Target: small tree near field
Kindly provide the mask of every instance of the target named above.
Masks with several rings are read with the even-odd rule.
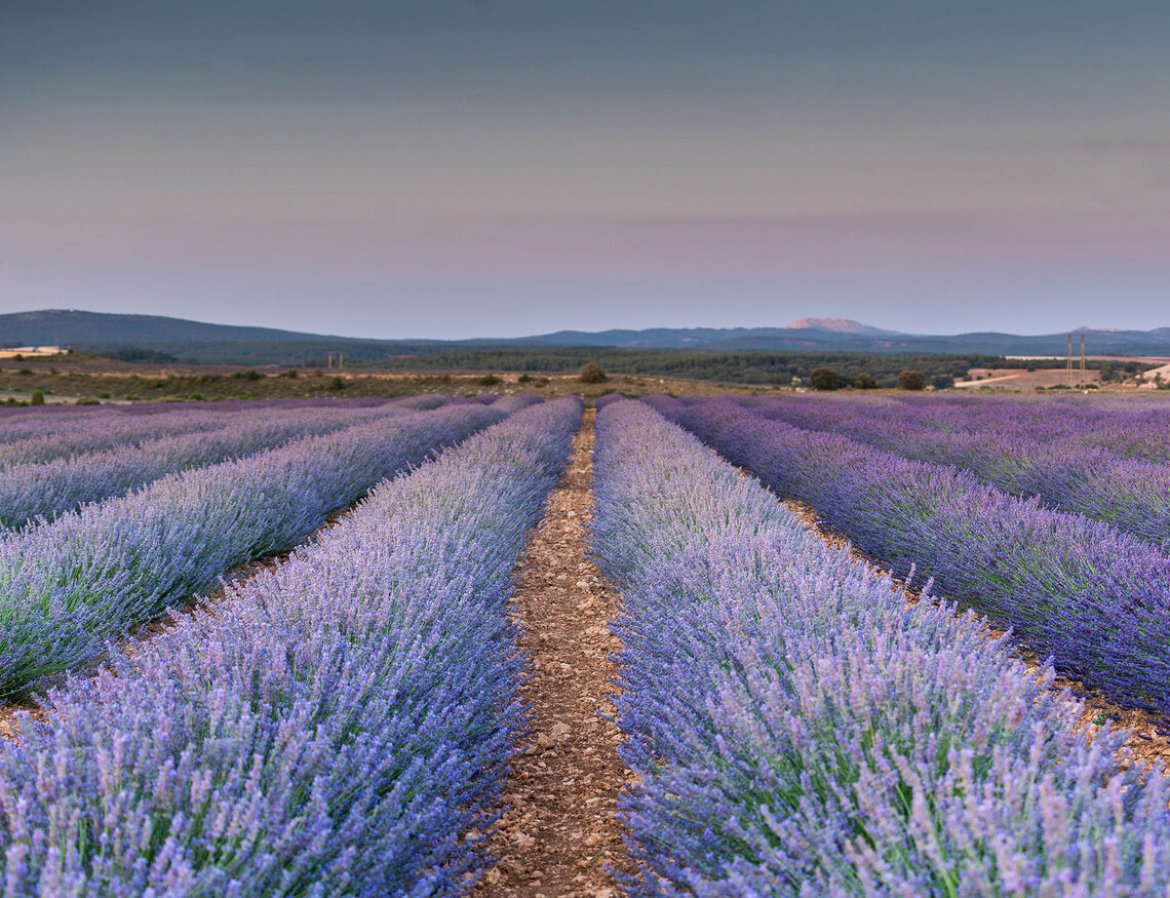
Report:
[[[826,391],[840,390],[849,384],[844,377],[832,368],[824,367],[814,368],[810,374],[810,383],[815,390]]]
[[[904,390],[923,390],[926,385],[926,381],[925,376],[922,372],[914,370],[904,370],[898,375],[897,382],[898,388]]]
[[[37,390],[33,390],[31,394],[30,405],[35,406],[41,406],[45,404],[44,392],[38,389]]]
[[[579,374],[579,378],[581,382],[589,384],[595,384],[607,381],[607,375],[599,366],[594,363],[588,363],[581,368]]]
[[[879,386],[873,375],[867,372],[862,372],[853,378],[853,387],[859,389],[875,389]]]

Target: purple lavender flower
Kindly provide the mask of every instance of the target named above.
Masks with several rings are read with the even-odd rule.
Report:
[[[138,492],[66,514],[52,522],[0,537],[0,695],[18,695],[42,678],[91,662],[103,655],[108,641],[213,585],[225,572],[251,559],[287,549],[313,531],[334,510],[356,501],[380,480],[425,460],[433,451],[459,441],[531,402],[521,397],[488,407],[469,403],[412,414],[380,416],[332,433],[308,437],[241,459],[163,477]]]
[[[814,506],[825,521],[903,576],[913,570],[933,579],[937,591],[992,617],[1045,657],[1052,656],[1059,669],[1103,689],[1118,702],[1170,713],[1170,556],[1142,540],[1085,517],[1047,509],[1036,500],[1014,498],[959,469],[904,459],[839,435],[807,430],[760,417],[727,400],[690,403],[655,399],[653,404],[781,495],[797,498]]]
[[[23,719],[19,743],[0,744],[0,861],[6,896],[421,896],[465,893],[488,859],[481,846],[495,819],[507,762],[525,718],[515,692],[523,667],[506,607],[514,563],[567,456],[582,409],[578,400],[563,399],[528,408],[414,471],[378,487],[356,511],[274,570],[235,587],[213,613],[184,618],[169,632],[115,655],[97,676],[72,679],[48,694],[46,722]],[[467,405],[464,420],[488,420],[500,414]],[[511,408],[533,404],[520,398],[503,401]]]
[[[600,564],[623,591],[620,722],[628,738],[621,752],[637,778],[621,803],[638,872],[625,883],[631,895],[766,896],[1155,896],[1170,890],[1170,818],[1162,776],[1114,760],[1119,738],[1104,728],[1090,745],[1077,727],[1080,708],[1052,696],[1050,668],[1038,680],[1012,657],[1008,641],[987,638],[980,619],[928,600],[908,608],[891,583],[810,532],[753,478],[746,478],[642,403],[611,403],[599,416],[596,458],[598,507],[592,533]],[[765,431],[744,432],[741,409],[717,423],[706,409],[711,432],[747,453]],[[684,416],[689,404],[665,399],[655,404]]]

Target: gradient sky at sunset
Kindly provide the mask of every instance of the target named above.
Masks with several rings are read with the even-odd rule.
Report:
[[[779,2],[660,0],[200,0],[3,0],[0,4],[0,312],[50,307],[139,312],[377,337],[518,335],[567,328],[776,325],[801,315],[837,315],[913,332],[1055,332],[1079,325],[1145,328],[1170,325],[1170,4],[1163,2]]]

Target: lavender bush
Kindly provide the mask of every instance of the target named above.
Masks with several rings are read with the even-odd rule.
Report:
[[[39,464],[80,454],[123,446],[132,446],[162,437],[213,431],[230,422],[230,417],[222,413],[212,413],[201,408],[165,415],[142,417],[91,415],[78,419],[48,421],[51,426],[25,427],[19,432],[7,431],[13,424],[5,424],[6,441],[0,445],[0,469],[22,464]]]
[[[1155,445],[1170,453],[1170,426],[1162,414],[1124,415],[1119,425],[1116,414],[1070,414],[1068,406],[1050,405],[1039,410],[1001,399],[955,404],[942,399],[910,405],[894,402],[792,400],[771,397],[742,403],[763,416],[809,429],[838,433],[908,458],[964,468],[1012,495],[1037,496],[1049,506],[1107,522],[1156,544],[1170,546],[1170,468],[1165,461],[1129,457],[1143,443],[1151,456]]]
[[[296,896],[306,898],[449,895],[467,892],[487,859],[480,847],[496,816],[502,776],[524,718],[515,691],[523,667],[505,605],[522,542],[565,461],[582,408],[577,400],[563,399],[523,411],[416,471],[376,489],[359,509],[275,570],[231,589],[227,601],[114,659],[96,677],[74,679],[48,695],[48,721],[23,720],[19,743],[0,744],[0,853],[5,896],[107,896]]]
[[[1156,896],[1170,890],[1170,818],[1163,778],[1113,759],[1120,739],[1103,727],[1090,745],[1077,729],[1080,706],[1053,698],[1050,668],[1037,679],[1012,658],[1006,641],[988,638],[978,618],[926,600],[908,608],[889,582],[806,530],[754,480],[744,477],[642,403],[612,403],[598,416],[596,548],[603,569],[623,590],[624,613],[614,629],[623,642],[619,720],[628,738],[621,751],[637,779],[621,802],[638,871],[624,883],[632,896]]]
[[[1013,498],[952,467],[909,461],[834,434],[812,432],[752,415],[730,401],[687,403],[657,398],[652,404],[780,494],[812,504],[828,523],[903,576],[913,568],[933,579],[938,592],[968,604],[1003,624],[1044,657],[1052,656],[1059,670],[1104,689],[1116,702],[1170,713],[1170,607],[1170,556],[1134,537],[1083,517],[1045,509],[1036,501]]]
[[[17,695],[43,677],[92,661],[103,653],[108,640],[201,590],[209,589],[223,573],[249,560],[288,548],[317,528],[331,511],[357,500],[379,480],[424,460],[435,449],[451,444],[500,419],[519,404],[498,408],[470,404],[367,422],[327,435],[309,437],[250,457],[164,477],[139,492],[61,516],[52,523],[0,537],[0,695]]]
[[[133,406],[55,407],[35,418],[25,416],[0,423],[0,469],[16,464],[37,464],[87,453],[132,446],[164,437],[215,430],[230,425],[238,419],[237,411],[252,414],[331,409],[338,412],[390,405],[421,410],[445,403],[446,397],[422,396],[388,401],[380,398],[252,401],[225,401],[213,403],[159,403]]]
[[[391,405],[373,408],[313,408],[290,414],[288,409],[259,409],[251,413],[229,417],[222,427],[209,431],[203,430],[179,436],[168,436],[131,446],[56,459],[48,463],[14,465],[0,472],[0,526],[18,527],[37,517],[51,518],[89,502],[95,502],[133,490],[170,473],[241,457],[305,436],[328,433],[379,417],[405,413],[410,410]]]

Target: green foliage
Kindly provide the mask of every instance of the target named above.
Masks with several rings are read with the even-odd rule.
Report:
[[[906,390],[923,390],[926,385],[926,380],[925,375],[922,371],[908,369],[899,373],[897,380],[897,385],[899,389]]]
[[[838,372],[832,368],[826,367],[818,367],[813,370],[809,377],[811,385],[815,390],[824,391],[832,391],[841,389],[848,386],[848,381]]]
[[[863,372],[852,379],[852,386],[858,389],[874,389],[878,387],[877,379],[871,374],[867,372]]]
[[[337,375],[330,380],[328,387],[329,391],[343,391],[347,389],[347,382]]]
[[[500,383],[500,379],[495,375],[490,373],[478,379],[478,384],[482,386],[494,386]]]
[[[839,352],[797,353],[761,351],[711,351],[671,349],[604,349],[580,347],[470,347],[433,349],[407,357],[383,359],[376,367],[380,370],[411,372],[457,372],[489,369],[522,372],[534,377],[540,373],[572,374],[591,361],[610,374],[635,375],[717,381],[722,383],[789,386],[795,376],[807,381],[813,369],[828,365],[850,381],[861,373],[869,373],[882,386],[893,386],[899,372],[909,368],[933,375],[964,376],[970,367],[1012,367],[1003,357],[972,355],[897,355]]]
[[[45,396],[43,390],[32,390],[30,401],[30,405],[35,406],[41,406],[45,404]]]
[[[178,361],[175,355],[152,349],[133,346],[110,349],[102,352],[101,356],[110,359],[132,363],[151,362],[158,363],[162,362],[171,363]]]
[[[593,384],[602,383],[607,380],[607,376],[604,370],[600,366],[593,362],[589,362],[580,369],[579,374],[580,381],[587,384]]]

